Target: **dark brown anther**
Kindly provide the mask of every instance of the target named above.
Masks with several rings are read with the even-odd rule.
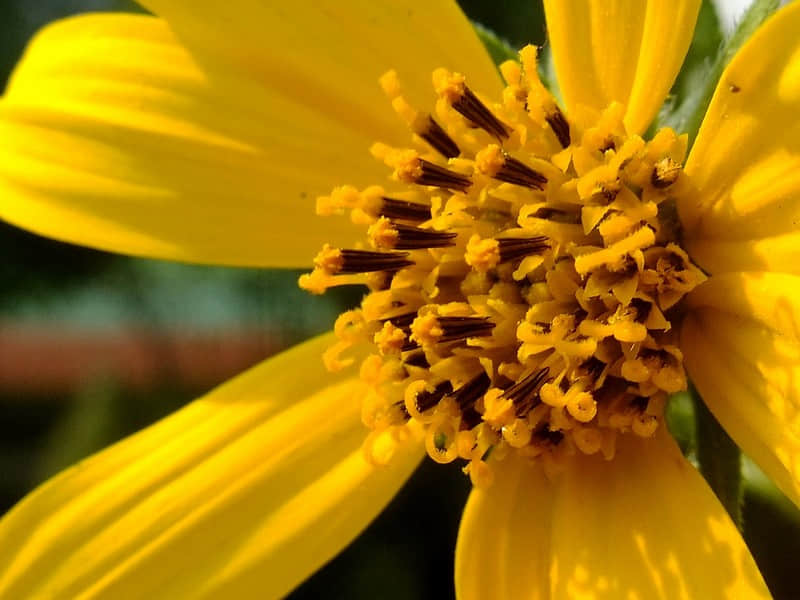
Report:
[[[554,431],[549,429],[549,426],[545,426],[540,429],[534,432],[537,438],[544,442],[554,445],[558,445],[564,438],[564,434],[558,430]]]
[[[450,396],[457,404],[461,412],[461,423],[460,427],[462,430],[471,429],[478,425],[482,420],[482,416],[475,408],[475,402],[484,395],[491,385],[491,381],[486,373],[482,372],[457,390],[453,392]]]
[[[456,143],[432,117],[428,115],[423,130],[417,133],[422,138],[444,157],[449,159],[459,156],[460,150]]]
[[[399,411],[403,421],[408,421],[411,417],[403,401],[400,401],[393,404]]]
[[[386,197],[382,197],[382,203],[379,211],[379,215],[393,220],[420,221],[431,219],[430,206],[418,203],[410,202]]]
[[[498,180],[528,188],[533,189],[543,190],[547,180],[545,176],[529,167],[520,161],[505,154],[503,166],[491,177]]]
[[[520,259],[530,255],[544,252],[550,247],[545,236],[537,236],[529,238],[497,238],[500,260],[501,263]]]
[[[480,374],[472,379],[457,390],[453,392],[452,397],[457,403],[459,407],[462,411],[471,406],[487,392],[491,384],[491,380],[485,372],[481,372]]]
[[[509,128],[500,121],[475,95],[467,86],[464,86],[464,91],[458,99],[452,102],[452,107],[463,116],[474,124],[499,140],[503,140],[509,138]]]
[[[616,150],[616,144],[613,138],[610,137],[605,140],[603,144],[599,149],[600,153],[604,153],[609,150]]]
[[[420,414],[432,408],[437,405],[444,395],[451,393],[453,390],[451,382],[448,380],[438,384],[432,391],[424,390],[418,393],[414,402],[415,406]]]
[[[436,318],[443,331],[443,335],[437,340],[441,343],[464,340],[468,338],[490,336],[495,325],[488,317],[440,317]]]
[[[595,357],[592,356],[581,364],[578,369],[580,374],[584,376],[589,377],[592,381],[596,381],[600,376],[607,365]]]
[[[398,233],[397,237],[393,247],[400,250],[421,249],[445,247],[454,245],[453,239],[458,235],[453,232],[444,232],[393,223],[392,228]]]
[[[677,361],[674,356],[662,349],[656,349],[642,348],[639,353],[639,358],[647,362],[656,364],[662,368],[667,365],[676,365]]]
[[[544,219],[559,223],[572,224],[578,224],[580,221],[580,215],[573,212],[565,211],[549,207],[542,207],[530,216],[537,218]]]
[[[533,324],[538,332],[546,334],[551,332],[552,327],[551,323],[547,322],[543,322],[539,321],[534,323]]]
[[[413,261],[408,260],[408,252],[376,252],[359,250],[341,249],[341,266],[337,272],[342,274],[365,273],[379,271],[396,271],[414,264]]]
[[[420,185],[436,187],[464,192],[469,188],[472,182],[468,176],[444,168],[423,159],[418,159],[421,169],[421,173],[415,182]]]
[[[640,298],[633,298],[630,303],[630,306],[635,310],[635,321],[639,323],[644,323],[648,318],[652,309],[652,304]]]
[[[470,430],[474,428],[479,424],[480,424],[483,418],[481,414],[475,409],[474,405],[472,405],[463,410],[461,415],[460,430]]]
[[[420,348],[419,343],[409,340],[411,339],[406,338],[406,340],[400,348],[401,352],[408,352],[416,350]]]
[[[681,169],[680,165],[675,162],[671,159],[667,157],[657,162],[654,168],[651,177],[651,182],[654,187],[658,189],[664,189],[675,183],[679,176]]]
[[[511,400],[515,406],[515,412],[518,417],[522,417],[540,402],[539,393],[541,386],[545,383],[549,373],[549,368],[545,367],[528,375],[503,392],[503,396]]]
[[[556,106],[554,112],[546,116],[546,120],[563,148],[567,148],[571,144],[570,127],[568,122],[562,111]]]
[[[383,322],[390,322],[394,326],[407,332],[410,331],[410,326],[413,321],[417,316],[417,312],[412,312],[404,314],[395,316],[380,320]]]
[[[421,368],[429,368],[430,366],[423,350],[419,349],[420,350],[415,350],[406,355],[403,359],[403,364]]]

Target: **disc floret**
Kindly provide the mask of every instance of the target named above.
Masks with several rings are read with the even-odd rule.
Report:
[[[613,457],[617,435],[652,436],[661,424],[667,395],[686,388],[686,378],[674,336],[681,298],[705,278],[680,247],[674,215],[675,198],[690,187],[681,168],[688,139],[664,128],[648,141],[625,132],[622,106],[614,103],[601,112],[565,116],[537,76],[535,47],[522,49],[519,62],[508,61],[500,67],[507,83],[500,102],[490,103],[469,87],[465,76],[439,69],[432,75],[437,99],[432,113],[418,111],[407,102],[395,72],[386,73],[380,81],[394,108],[415,134],[413,148],[395,148],[376,142],[371,152],[392,170],[392,191],[374,185],[361,191],[347,185],[318,200],[319,215],[350,214],[353,222],[367,226],[370,250],[325,247],[300,285],[316,294],[339,284],[362,284],[370,290],[360,307],[337,320],[338,343],[326,354],[326,363],[335,370],[348,364],[340,356],[359,344],[372,349],[360,368],[370,390],[364,401],[363,420],[373,431],[365,447],[369,458],[380,463],[386,452],[374,452],[376,438],[399,439],[421,429],[429,455],[438,462],[466,459],[466,470],[477,484],[490,482],[489,454],[499,460],[510,452],[541,461],[552,474],[575,452]]]

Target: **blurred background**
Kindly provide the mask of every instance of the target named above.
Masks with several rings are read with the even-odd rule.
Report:
[[[304,294],[295,285],[299,272],[217,268],[182,265],[112,255],[45,240],[0,223],[0,350],[0,514],[36,485],[82,457],[154,421],[221,382],[283,348],[328,329],[341,309],[358,301],[358,291],[332,293],[320,298]],[[343,553],[291,595],[294,600],[317,597],[445,600],[453,597],[452,560],[460,511],[470,487],[458,468],[441,468],[427,461],[377,521]],[[747,466],[746,538],[776,598],[797,598],[796,569],[800,555],[800,515],[751,464]],[[40,26],[59,17],[94,10],[137,10],[131,3],[108,0],[3,0],[0,4],[0,77],[4,82],[30,36]],[[544,23],[539,2],[509,0],[493,3],[465,0],[461,3],[470,18],[487,26],[517,49],[527,42],[544,43]],[[730,30],[742,2],[721,1],[717,11],[705,4],[694,47],[700,64]],[[688,404],[676,404],[676,414],[690,420]],[[675,93],[692,81],[686,76],[676,83]]]

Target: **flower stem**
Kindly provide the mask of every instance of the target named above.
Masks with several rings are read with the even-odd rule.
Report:
[[[742,530],[743,482],[741,470],[742,461],[740,449],[727,434],[706,406],[693,386],[689,390],[695,406],[697,458],[700,470],[709,485],[717,496],[738,528]]]

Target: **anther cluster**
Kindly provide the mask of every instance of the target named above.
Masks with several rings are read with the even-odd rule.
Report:
[[[364,445],[368,457],[380,463],[379,445],[422,431],[429,455],[442,464],[463,458],[472,481],[482,486],[492,480],[491,462],[514,452],[542,463],[553,474],[576,452],[614,457],[617,435],[653,436],[662,422],[667,395],[686,388],[686,378],[675,337],[680,299],[705,278],[679,245],[674,198],[690,189],[681,168],[688,139],[663,128],[649,141],[625,131],[622,105],[612,104],[603,111],[564,115],[537,75],[536,48],[529,46],[520,51],[520,62],[509,61],[500,66],[507,85],[499,102],[491,103],[469,88],[463,75],[439,69],[432,74],[437,101],[430,114],[409,105],[395,72],[385,73],[380,82],[394,109],[413,131],[412,148],[397,148],[376,142],[371,153],[391,169],[391,184],[363,189],[343,185],[317,201],[319,215],[346,215],[367,229],[367,242],[352,250],[325,246],[316,258],[314,271],[300,278],[301,287],[318,294],[335,285],[358,284],[370,289],[359,308],[342,314],[334,327],[339,340],[323,357],[333,371],[350,365],[355,347],[367,343],[371,351],[361,364],[360,375],[370,389],[362,400],[362,420],[372,431]]]

